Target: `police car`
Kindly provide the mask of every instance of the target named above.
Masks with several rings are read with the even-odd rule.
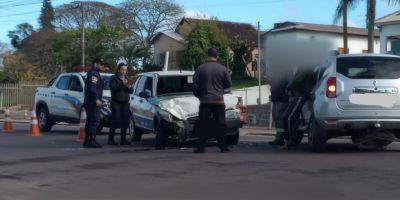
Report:
[[[192,93],[193,79],[194,71],[161,71],[157,72],[149,72],[140,74],[134,86],[134,91],[130,101],[130,108],[132,115],[130,122],[129,133],[134,141],[140,141],[143,133],[155,133],[155,145],[158,147],[164,146],[167,142],[169,138],[175,139],[180,143],[197,138],[194,132],[194,124],[198,117],[199,101]],[[241,128],[243,123],[241,115],[241,97],[230,94],[225,94],[224,99],[226,107],[227,139],[228,144],[237,144],[239,140],[239,128]]]
[[[50,131],[53,125],[61,122],[72,123],[79,123],[81,110],[84,99],[84,89],[86,76],[86,72],[80,73],[63,73],[49,82],[46,86],[37,88],[35,96],[35,110],[38,117],[38,123],[41,131],[46,132]],[[110,102],[111,96],[109,85],[110,77],[114,74],[108,73],[101,73],[104,88],[103,93],[103,104],[101,108],[101,122],[98,129],[99,132],[104,126],[108,127],[111,116]]]

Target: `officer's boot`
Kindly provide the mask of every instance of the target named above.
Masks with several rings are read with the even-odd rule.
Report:
[[[84,142],[83,143],[83,147],[86,148],[90,148],[91,140],[91,138],[89,134],[85,134]]]
[[[108,135],[108,140],[107,144],[113,146],[118,145],[117,141],[116,143],[114,139],[114,134],[115,130],[110,130],[109,137]]]
[[[96,140],[96,136],[95,134],[92,138],[92,144],[93,148],[102,148],[102,144],[101,146]]]
[[[131,145],[131,142],[127,140],[126,139],[126,131],[121,131],[121,136],[120,134],[121,138],[120,144],[123,145]]]
[[[284,138],[284,134],[280,132],[277,132],[276,135],[275,139],[272,141],[268,142],[268,144],[273,145],[281,146],[285,144]]]

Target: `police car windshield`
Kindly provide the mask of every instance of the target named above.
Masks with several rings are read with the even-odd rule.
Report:
[[[111,76],[109,76],[101,75],[103,82],[103,90],[110,90],[109,85],[109,83]],[[82,77],[84,80],[85,82],[86,78],[86,74],[85,76],[82,76]]]
[[[161,76],[158,78],[157,89],[157,95],[164,95],[176,93],[183,93],[192,92],[193,82],[193,77],[191,76]]]

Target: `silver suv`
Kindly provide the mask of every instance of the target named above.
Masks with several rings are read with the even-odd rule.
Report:
[[[371,54],[353,54],[351,55],[342,55],[334,57],[324,64],[317,67],[315,71],[316,75],[316,85],[311,95],[313,100],[309,105],[312,111],[309,120],[309,130],[308,139],[311,150],[316,151],[324,150],[328,139],[343,136],[351,136],[353,143],[363,148],[383,148],[397,139],[400,135],[400,98],[399,94],[400,84],[400,56]]]

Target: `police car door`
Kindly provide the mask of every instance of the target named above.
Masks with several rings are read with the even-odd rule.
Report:
[[[68,109],[68,107],[67,103],[65,99],[66,93],[68,93],[68,88],[70,80],[71,74],[67,74],[65,75],[60,76],[56,84],[55,85],[56,88],[52,91],[52,95],[54,95],[51,104],[53,108],[53,114],[58,117],[65,118],[65,114]]]
[[[134,94],[134,98],[132,108],[133,106],[133,113],[135,124],[136,126],[152,131],[154,130],[154,112],[152,112],[153,108],[152,104],[150,102],[154,95],[153,92],[153,77],[149,76],[141,76],[136,86]]]
[[[64,94],[64,98],[67,102],[66,106],[68,109],[66,113],[66,117],[73,119],[79,120],[80,113],[79,112],[84,100],[83,85],[84,85],[82,79],[79,75],[72,75],[70,79],[68,90],[69,91]]]

